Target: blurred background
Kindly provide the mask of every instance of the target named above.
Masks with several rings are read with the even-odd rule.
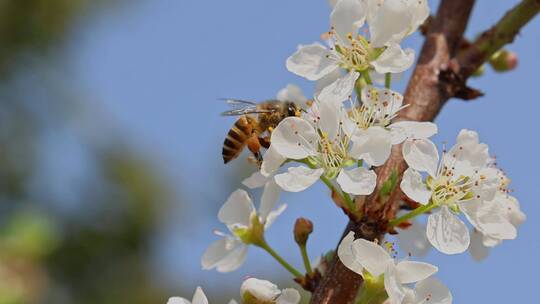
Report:
[[[269,99],[290,82],[310,93],[314,85],[287,72],[284,63],[299,43],[312,43],[327,29],[330,7],[326,1],[248,0],[216,1],[178,0],[0,0],[0,304],[45,303],[164,303],[172,294],[190,297],[197,285],[203,286],[212,303],[223,303],[238,295],[242,278],[252,276],[274,280],[284,286],[295,286],[281,268],[257,248],[251,248],[246,265],[230,275],[201,270],[200,257],[208,245],[216,239],[211,230],[225,228],[217,222],[216,213],[227,197],[255,169],[242,158],[227,166],[222,165],[221,144],[234,120],[218,116],[226,107],[216,98],[229,97],[253,100]],[[513,181],[515,192],[528,216],[517,240],[506,242],[491,252],[490,259],[476,264],[467,254],[449,257],[432,251],[425,259],[440,266],[439,277],[452,289],[456,303],[529,303],[534,293],[540,253],[540,208],[537,201],[539,129],[537,124],[540,102],[537,92],[540,46],[540,20],[534,20],[508,49],[517,52],[521,63],[516,71],[498,75],[488,68],[486,74],[470,83],[487,93],[485,97],[471,102],[450,100],[438,119],[440,132],[435,141],[452,143],[461,128],[477,129]],[[268,241],[293,264],[302,265],[290,231],[297,216],[312,218],[316,228],[308,246],[313,259],[334,247],[347,220],[329,199],[320,199],[326,190],[319,184],[305,193],[280,196],[290,207],[269,232]],[[467,35],[471,38],[496,21],[515,1],[478,1]],[[405,44],[418,50],[422,40],[414,35]],[[403,91],[407,76],[395,88]],[[433,11],[439,1],[430,1]]]

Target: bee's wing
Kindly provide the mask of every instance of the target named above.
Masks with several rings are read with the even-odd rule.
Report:
[[[222,116],[238,116],[248,114],[268,113],[270,113],[274,112],[273,110],[257,109],[256,105],[251,107],[249,107],[234,109],[227,111],[221,113]]]
[[[255,102],[243,100],[226,98],[221,98],[218,100],[222,100],[224,101],[230,106],[235,108],[249,106],[247,105],[255,106],[258,104]]]
[[[257,103],[249,101],[234,99],[225,99],[220,100],[225,100],[227,104],[234,108],[230,110],[220,114],[223,116],[238,116],[248,114],[265,113],[269,113],[273,112],[272,110],[262,109],[258,109]]]

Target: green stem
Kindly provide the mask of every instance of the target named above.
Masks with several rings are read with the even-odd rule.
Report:
[[[362,76],[368,85],[372,85],[372,81],[368,70],[362,72]]]
[[[260,244],[256,245],[263,249],[267,252],[278,262],[296,278],[300,278],[304,276],[301,273],[288,263],[276,252],[275,252],[265,241]]]
[[[335,187],[331,181],[326,177],[322,174],[320,178],[330,190],[338,195],[346,202],[347,206],[351,211],[351,212],[355,212],[355,206],[353,201],[349,194],[341,191]],[[315,166],[306,159],[307,160],[299,160],[298,162],[306,164],[309,168],[313,169],[317,168]]]
[[[305,245],[301,245],[303,246],[299,246],[300,248],[301,253],[305,269],[306,269],[307,274],[311,274],[312,273],[312,269],[308,255],[307,250],[307,246]]]
[[[386,73],[385,76],[385,88],[390,89],[391,85],[392,78],[392,74],[390,73]]]
[[[356,213],[356,208],[353,200],[348,193],[344,192],[342,192],[344,200],[345,200],[348,206],[354,214],[355,211]]]
[[[330,190],[335,191],[337,190],[329,179],[323,175],[321,175],[320,179],[326,184],[329,189],[330,187]]]
[[[355,206],[351,198],[348,193],[338,190],[327,177],[321,175],[320,179],[327,185],[330,190],[341,196],[342,199],[346,202],[347,206],[351,211],[351,212],[355,212]]]
[[[492,28],[490,33],[482,36],[474,43],[479,49],[487,54],[487,56],[490,56],[501,48],[505,44],[509,42],[518,32],[520,28],[521,28],[540,12],[540,2],[537,0],[523,0],[511,10]]]
[[[426,204],[428,205],[423,205],[400,217],[390,221],[389,224],[392,227],[400,224],[419,215],[423,214],[433,209],[439,205],[433,204]]]
[[[374,287],[376,286],[366,288],[365,284],[361,291],[359,296],[356,301],[356,304],[377,304],[384,303],[384,302],[388,297],[383,285],[382,287]]]
[[[363,77],[359,77],[356,81],[355,84],[355,91],[357,96],[357,100],[360,104],[361,102],[361,95],[362,89],[365,85],[365,81]]]
[[[540,11],[540,2],[537,0],[523,0],[510,10],[492,27],[480,35],[478,39],[473,42],[471,46],[458,53],[456,57],[463,70],[461,74],[466,78],[473,74],[478,68],[496,52],[501,49],[504,45],[513,41],[523,27],[535,17]]]

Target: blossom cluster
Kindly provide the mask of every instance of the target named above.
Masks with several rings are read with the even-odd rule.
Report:
[[[280,192],[300,192],[321,181],[329,187],[333,201],[353,220],[363,217],[355,202],[378,191],[402,191],[403,199],[414,203],[417,208],[384,224],[392,231],[398,231],[401,248],[420,247],[424,249],[429,245],[446,254],[457,254],[469,250],[475,259],[485,258],[488,249],[517,236],[517,228],[525,219],[518,202],[510,193],[508,177],[495,164],[486,144],[481,142],[476,131],[461,130],[453,147],[440,153],[431,139],[438,131],[436,123],[405,120],[408,104],[401,94],[391,89],[391,81],[412,66],[415,56],[414,50],[401,48],[402,41],[416,31],[429,15],[427,0],[336,0],[330,15],[330,30],[322,36],[325,44],[318,42],[300,46],[286,61],[286,67],[291,72],[317,84],[312,98],[307,98],[297,86],[289,85],[278,93],[277,100],[295,103],[303,108],[298,115],[290,115],[268,130],[270,143],[263,155],[257,171],[242,182],[248,189],[263,188],[258,209],[246,190],[239,189],[233,192],[218,212],[218,219],[227,227],[228,233],[217,231],[218,240],[211,244],[201,259],[203,269],[229,272],[238,269],[245,261],[249,246],[256,246],[268,252],[300,282],[317,274],[324,275],[324,267],[311,267],[306,250],[307,237],[312,230],[312,223],[302,218],[295,227],[295,238],[302,254],[306,270],[305,275],[289,264],[274,251],[265,239],[266,231],[286,208],[285,204],[278,205]],[[341,242],[335,256],[348,268],[362,276],[365,280],[357,303],[434,303],[445,304],[453,302],[449,289],[432,275],[439,271],[437,266],[407,259],[397,261],[393,244],[378,240],[355,239],[355,234],[351,231]],[[247,279],[241,287],[241,298],[244,303],[298,303],[301,297],[295,289],[280,290],[267,280]],[[408,166],[399,183],[395,180],[379,181],[375,169],[388,161],[393,150],[399,152]],[[208,303],[200,287],[196,292],[192,304]],[[428,213],[426,228],[414,218]],[[191,303],[184,298],[171,298],[170,304]],[[467,219],[472,227],[471,232],[459,215]],[[374,296],[366,302],[362,302],[362,294]],[[389,183],[389,187],[376,187],[378,183]]]
[[[300,295],[298,291],[292,288],[288,288],[281,290],[274,284],[270,281],[253,278],[247,278],[242,284],[240,290],[240,295],[243,303],[249,304],[264,303],[287,304],[297,304],[300,300]],[[201,287],[197,287],[195,292],[191,301],[180,297],[171,297],[166,304],[208,304],[208,300],[204,292]],[[228,304],[238,304],[237,300],[231,299]]]

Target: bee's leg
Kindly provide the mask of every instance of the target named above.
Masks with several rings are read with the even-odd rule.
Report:
[[[260,144],[258,135],[254,133],[251,136],[246,142],[248,148],[253,154],[256,159],[259,166],[262,162],[262,156],[260,152],[261,144]]]
[[[260,145],[266,149],[268,149],[270,146],[270,136],[267,136],[263,137],[258,137],[258,138]]]

